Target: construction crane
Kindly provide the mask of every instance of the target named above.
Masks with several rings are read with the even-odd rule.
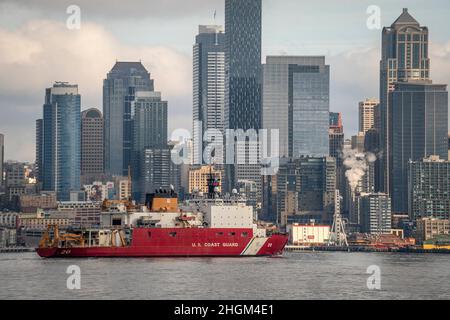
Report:
[[[345,229],[345,222],[341,214],[341,201],[342,197],[340,195],[339,190],[335,190],[335,207],[333,219],[333,223],[328,242],[328,246],[335,245],[342,247],[348,247],[348,243],[347,236]]]

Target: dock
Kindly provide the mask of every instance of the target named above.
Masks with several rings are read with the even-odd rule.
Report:
[[[16,253],[31,252],[35,252],[35,250],[34,248],[26,247],[3,247],[5,248],[0,248],[0,253]]]
[[[403,253],[438,254],[450,254],[450,249],[425,249],[418,247],[391,248],[383,247],[355,246],[342,247],[336,246],[286,246],[285,249],[286,252],[344,252],[361,252],[374,253],[378,252]]]

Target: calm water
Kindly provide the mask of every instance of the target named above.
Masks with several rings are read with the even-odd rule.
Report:
[[[13,254],[0,254],[0,299],[195,299],[407,299],[450,299],[450,255],[428,255],[361,253],[331,253],[291,253],[279,258],[264,258],[164,259],[73,259],[67,260],[41,259],[33,253]],[[81,269],[81,290],[68,290],[66,284],[67,277],[66,270],[69,265],[78,265]],[[381,268],[381,291],[372,291],[367,288],[367,268],[373,264]]]

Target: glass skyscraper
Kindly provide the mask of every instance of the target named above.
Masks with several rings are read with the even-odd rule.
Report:
[[[382,150],[381,157],[381,166],[379,176],[379,183],[381,191],[391,194],[392,190],[392,178],[391,176],[393,167],[392,162],[392,122],[389,101],[389,93],[395,89],[395,82],[405,82],[411,80],[428,80],[430,76],[430,63],[428,49],[429,40],[428,37],[428,28],[420,25],[409,13],[405,7],[402,13],[394,23],[389,27],[385,27],[382,32],[382,57],[380,65],[380,142]]]
[[[263,68],[263,129],[280,129],[280,156],[297,158],[302,156],[323,157],[329,155],[329,137],[330,119],[329,105],[330,69],[325,63],[325,57],[293,56],[269,56]]]
[[[193,51],[193,109],[194,131],[194,164],[202,164],[203,146],[203,136],[208,129],[216,129],[224,133],[224,114],[225,92],[225,35],[221,26],[205,26],[201,25],[199,28],[199,33],[196,37],[196,41]],[[194,127],[198,122],[202,123],[201,128]]]
[[[169,146],[167,142],[168,122],[168,102],[161,99],[161,93],[149,91],[136,92],[134,107],[133,121],[134,127],[133,150],[133,164],[132,168],[133,180],[133,195],[134,199],[141,201],[145,199],[145,192],[153,192],[155,188],[166,187],[170,185],[166,168],[170,168],[171,163]],[[158,181],[152,179],[157,176],[161,178]],[[162,172],[163,168],[166,171]],[[163,177],[167,178],[164,181]],[[161,185],[157,184],[164,183]]]
[[[246,131],[250,129],[260,130],[261,126],[261,68],[262,0],[225,0],[225,94],[224,125],[225,129],[233,129]],[[259,160],[259,148],[256,144],[248,142],[250,138],[246,137],[245,143],[240,144],[235,151],[238,155],[235,160],[235,165],[227,165],[224,185],[226,190],[231,191],[239,182],[248,183],[256,183],[258,199],[260,201],[261,176],[260,165],[247,159],[251,158]],[[245,163],[236,163],[245,158]]]
[[[127,176],[128,172],[128,168],[131,164],[132,158],[132,141],[133,137],[132,106],[134,102],[136,92],[141,91],[154,91],[153,81],[150,77],[150,75],[141,62],[117,62],[104,80],[103,89],[104,136],[105,146],[105,171],[110,174]]]
[[[447,142],[448,128],[448,93],[445,85],[431,84],[431,81],[421,82],[397,83],[394,90],[390,95],[389,105],[391,106],[392,132],[392,145],[393,165],[392,174],[393,188],[392,197],[393,213],[408,213],[408,186],[407,168],[409,160],[416,161],[435,155],[446,160],[448,156]]]
[[[81,151],[81,97],[78,93],[78,86],[69,84],[64,82],[56,82],[53,87],[46,89],[45,102],[43,109],[42,130],[41,151],[41,163],[40,174],[42,178],[42,186],[44,191],[55,191],[59,201],[68,201],[70,198],[70,191],[79,191],[80,187]]]
[[[225,56],[226,84],[225,113],[225,128],[246,130],[251,129],[260,129],[261,125],[261,50],[262,18],[262,0],[225,0],[225,44],[226,52]]]

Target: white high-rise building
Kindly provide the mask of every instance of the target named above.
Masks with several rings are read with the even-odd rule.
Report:
[[[200,164],[209,159],[203,159],[203,153],[205,144],[203,140],[207,131],[209,132],[208,139],[212,139],[224,133],[224,114],[225,92],[225,37],[222,26],[211,25],[207,26],[201,25],[196,40],[193,51],[193,109],[194,131],[194,164]],[[215,151],[215,158],[223,158],[223,149],[217,148]]]

